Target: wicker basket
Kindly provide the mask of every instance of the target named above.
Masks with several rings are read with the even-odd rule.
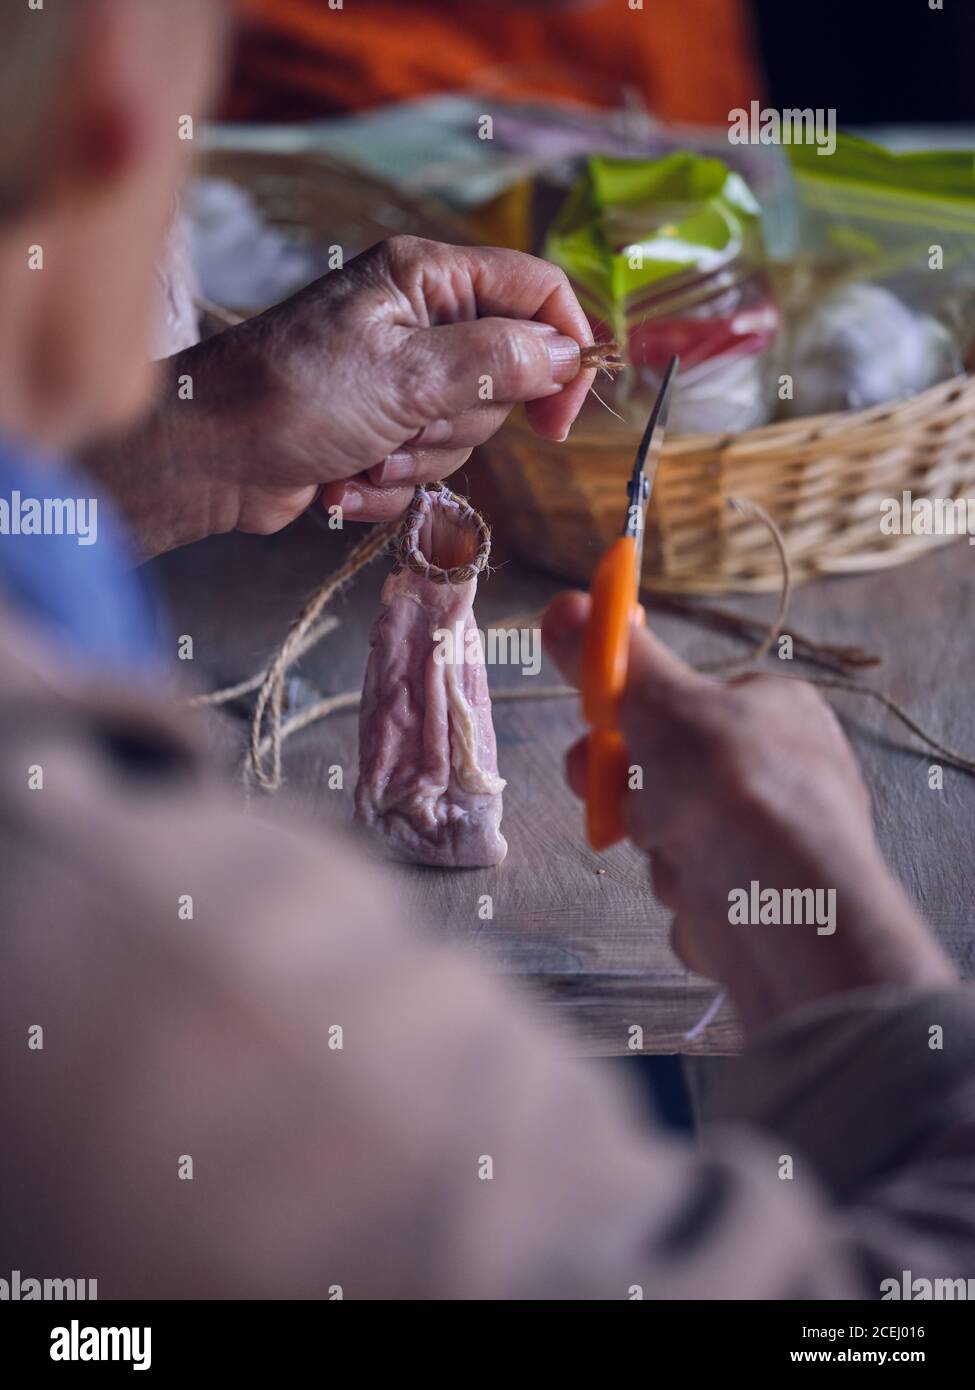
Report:
[[[643,581],[649,590],[697,593],[778,589],[781,582],[780,563],[765,526],[730,509],[726,499],[741,496],[761,505],[781,528],[797,582],[826,574],[872,570],[901,563],[952,537],[881,534],[881,500],[910,491],[915,498],[957,498],[975,494],[975,378],[957,377],[904,402],[774,424],[734,436],[700,434],[672,437],[663,448],[647,520]],[[587,582],[606,545],[619,534],[625,503],[625,484],[631,470],[637,439],[624,428],[598,430],[582,421],[564,444],[551,444],[534,436],[522,420],[515,419],[480,453],[506,506],[504,524],[507,538],[521,557],[573,581]]]

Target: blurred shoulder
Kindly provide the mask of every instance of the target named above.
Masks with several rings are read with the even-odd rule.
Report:
[[[17,618],[0,608],[0,866],[11,906],[35,915],[56,891],[60,910],[84,916],[94,899],[128,904],[143,922],[174,920],[181,898],[205,901],[212,928],[285,919],[294,933],[326,919],[352,932],[367,917],[381,930],[382,873],[362,857],[349,837],[314,835],[302,821],[261,800],[245,811],[241,788],[213,769],[208,762],[201,716],[181,707],[173,698],[117,683],[80,682],[69,667],[60,666]]]

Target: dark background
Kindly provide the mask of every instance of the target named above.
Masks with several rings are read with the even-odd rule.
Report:
[[[975,0],[944,0],[944,11],[930,10],[927,0],[752,0],[755,27],[767,77],[768,105],[775,107],[835,107],[839,124],[975,122]]]

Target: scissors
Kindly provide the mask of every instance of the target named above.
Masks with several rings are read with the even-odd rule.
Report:
[[[627,492],[629,498],[622,535],[610,545],[597,566],[591,585],[591,612],[584,636],[582,678],[583,716],[592,729],[588,737],[586,783],[586,822],[588,841],[594,850],[604,850],[625,837],[621,816],[621,801],[627,785],[628,752],[617,726],[619,701],[627,679],[631,625],[645,621],[645,614],[639,599],[645,518],[665,432],[667,417],[679,360],[676,355],[670,360],[639,447]]]

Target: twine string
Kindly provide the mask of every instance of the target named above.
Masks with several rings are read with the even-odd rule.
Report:
[[[779,558],[782,574],[779,600],[775,615],[750,653],[736,661],[699,664],[696,669],[705,673],[711,671],[728,679],[745,673],[757,665],[766,655],[780,635],[788,615],[792,591],[792,574],[787,552],[781,532],[771,516],[760,506],[749,499],[731,496],[727,502],[728,507],[741,515],[759,520],[768,529]]]
[[[476,578],[487,567],[491,545],[491,531],[483,516],[472,507],[468,500],[453,493],[440,481],[416,487],[413,499],[402,520],[395,547],[396,561],[394,571],[406,568],[435,583],[458,585]],[[431,514],[431,498],[439,494],[448,506],[457,508],[456,519],[472,528],[477,541],[476,553],[468,563],[445,568],[434,563],[424,554],[420,542],[420,534],[424,524]]]
[[[283,724],[284,681],[290,667],[339,624],[337,619],[331,617],[319,622],[323,610],[336,594],[387,547],[397,534],[400,524],[399,519],[373,527],[353,549],[339,568],[331,574],[307,600],[291,624],[283,641],[266,668],[234,686],[196,698],[189,703],[217,706],[237,698],[246,691],[257,689],[257,696],[251,718],[248,760],[245,766],[245,776],[250,775],[267,791],[276,791],[282,782],[282,761],[281,750],[283,739],[296,730],[293,726],[302,717],[306,721],[300,727],[308,727],[307,711]],[[269,752],[272,765],[266,766]]]

